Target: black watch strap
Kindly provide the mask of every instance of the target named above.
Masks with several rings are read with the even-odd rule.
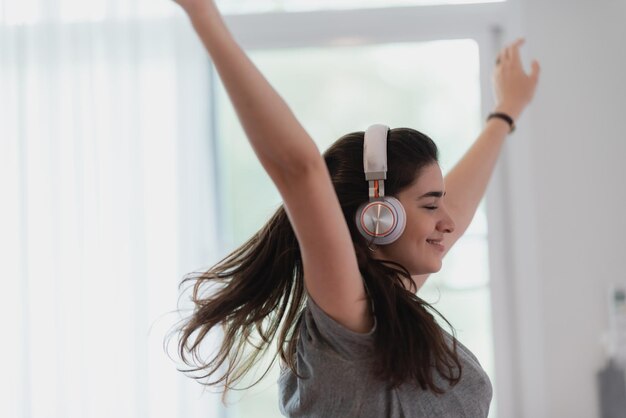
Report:
[[[491,119],[492,118],[499,118],[505,121],[509,124],[510,128],[509,134],[510,133],[514,132],[515,128],[515,124],[513,119],[508,115],[504,113],[500,112],[493,112],[488,115],[487,120],[487,121]]]

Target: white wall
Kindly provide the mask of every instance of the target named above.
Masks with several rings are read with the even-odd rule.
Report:
[[[520,0],[522,30],[527,39],[527,57],[539,59],[542,66],[541,81],[535,101],[524,117],[529,129],[523,140],[530,141],[528,166],[536,224],[537,277],[527,279],[538,280],[541,320],[537,322],[535,332],[542,356],[543,377],[543,414],[547,417],[587,418],[600,416],[595,374],[605,361],[604,350],[599,340],[608,323],[606,302],[607,286],[613,281],[626,282],[626,160],[626,0]],[[523,303],[524,295],[517,294],[518,315],[532,315],[534,300]],[[533,408],[527,395],[523,407],[527,411]],[[520,346],[530,346],[533,342],[525,341]]]

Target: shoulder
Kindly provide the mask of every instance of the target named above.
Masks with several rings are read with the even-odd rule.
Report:
[[[314,349],[331,352],[344,359],[348,359],[351,361],[370,358],[374,353],[374,349],[375,335],[377,327],[376,318],[371,329],[365,333],[358,333],[347,328],[335,320],[320,307],[315,302],[312,298],[308,298],[303,314],[300,332],[300,342],[304,347],[309,346]]]

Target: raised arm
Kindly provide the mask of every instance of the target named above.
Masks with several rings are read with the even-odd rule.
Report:
[[[456,229],[444,238],[446,253],[467,229],[485,192],[504,142],[510,130],[508,123],[500,118],[492,118],[487,122],[483,131],[463,157],[445,177],[446,196],[445,203],[456,225]],[[499,62],[496,66],[493,77],[496,106],[494,111],[506,113],[516,121],[532,99],[538,82],[540,69],[538,61],[533,61],[530,75],[524,71],[519,52],[524,39],[519,39],[502,50],[498,58]],[[425,282],[427,275],[413,277],[418,284]]]
[[[281,176],[287,171],[300,172],[301,166],[319,162],[321,158],[316,145],[295,117],[287,105],[266,80],[235,41],[212,0],[180,0],[176,2],[186,11],[194,28],[212,59],[247,136],[261,163],[272,178]]]
[[[285,103],[249,59],[232,37],[212,0],[175,0],[187,13],[198,35],[209,53],[226,89],[248,138],[259,160],[279,190],[299,244],[303,261],[304,279],[308,293],[323,310],[346,327],[357,332],[367,331],[373,323],[351,238],[325,163],[315,144]]]

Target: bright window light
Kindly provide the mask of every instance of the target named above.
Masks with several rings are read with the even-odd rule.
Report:
[[[287,102],[322,151],[343,134],[364,129],[372,123],[385,123],[392,127],[412,127],[430,135],[440,148],[440,163],[445,174],[471,145],[481,129],[480,103],[479,50],[476,41],[466,39],[428,42],[357,46],[344,46],[252,51],[250,57]],[[494,375],[486,213],[482,204],[470,228],[445,258],[443,269],[430,277],[418,294],[431,303],[457,328],[459,339],[474,352],[493,381]],[[239,246],[263,225],[280,203],[280,197],[252,151],[222,86],[218,91],[218,138],[222,164],[222,190],[226,190],[223,205],[224,223],[230,231],[230,247]],[[232,394],[228,417],[234,418],[253,416],[261,418],[278,417],[277,368],[263,382],[249,390]],[[493,407],[490,418],[496,417]]]

